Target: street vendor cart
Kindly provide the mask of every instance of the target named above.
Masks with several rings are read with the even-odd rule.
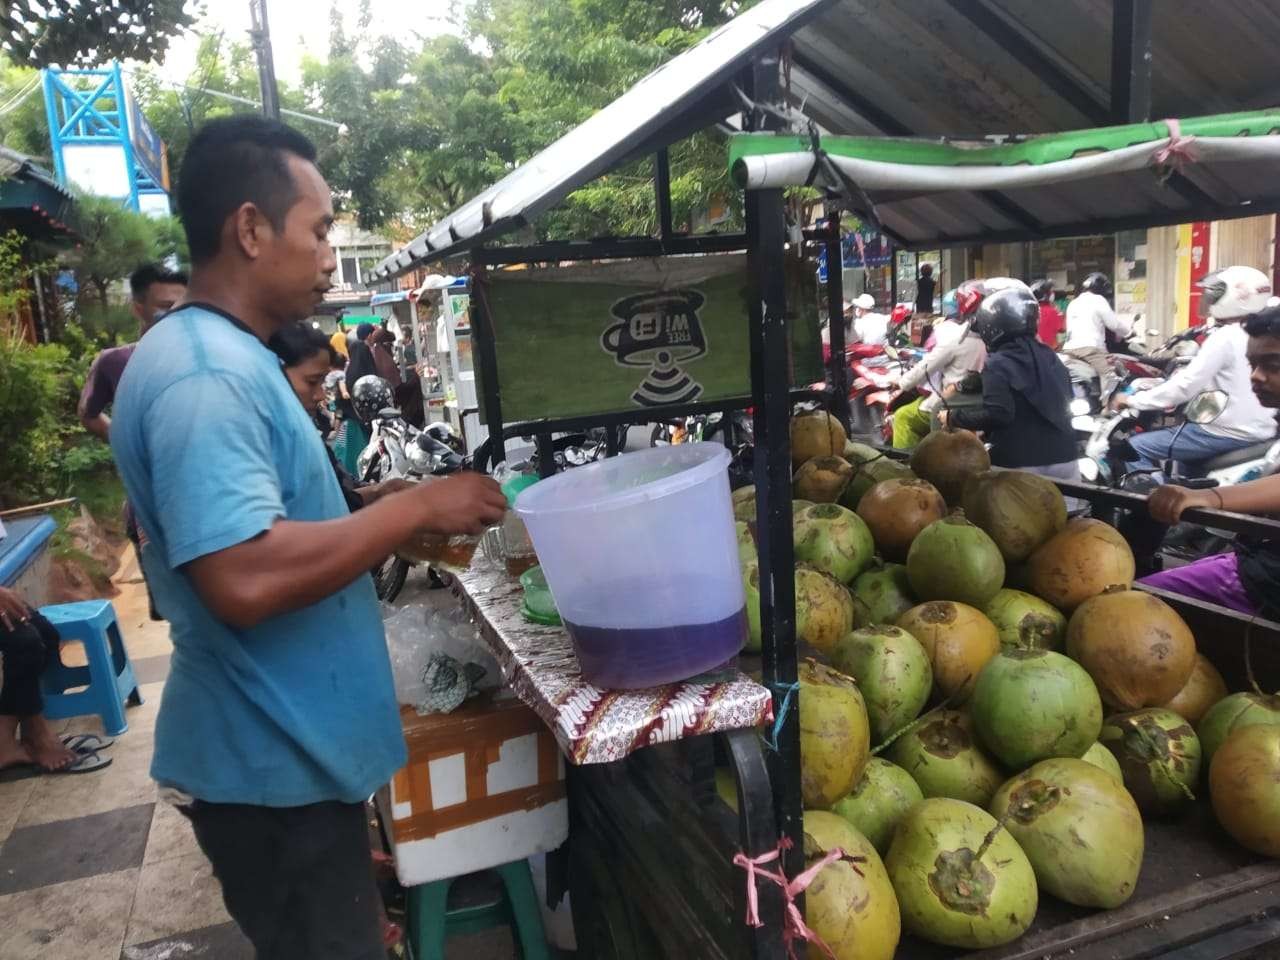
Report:
[[[1143,0],[1116,0],[1109,25],[1111,85],[1099,85],[1052,51],[1048,38],[1097,46],[1086,23],[1100,5],[1071,2],[1023,10],[1025,22],[989,0],[924,0],[907,10],[849,0],[765,0],[649,76],[613,103],[377,266],[385,281],[426,263],[470,264],[470,317],[480,409],[489,438],[477,465],[502,463],[508,438],[532,435],[549,454],[552,433],[750,407],[753,413],[762,650],[759,682],[737,671],[648,690],[605,691],[583,681],[563,628],[532,625],[520,614],[520,586],[502,570],[478,568],[458,577],[457,589],[515,693],[549,729],[564,759],[569,818],[568,879],[582,957],[780,958],[804,946],[803,891],[762,875],[780,865],[793,880],[806,870],[801,801],[789,422],[797,399],[815,400],[847,418],[840,270],[831,270],[820,300],[831,323],[831,365],[823,392],[809,393],[815,245],[840,263],[839,206],[873,221],[903,249],[923,250],[1280,211],[1271,169],[1280,114],[1150,124],[1152,104],[1184,116],[1205,90],[1166,95],[1151,84],[1183,66],[1160,58],[1199,57],[1217,41],[1220,60],[1247,65],[1250,39]],[[1236,957],[1280,939],[1280,866],[1231,843],[1201,803],[1186,819],[1151,824],[1141,879],[1132,900],[1116,910],[1094,912],[1045,898],[1029,933],[983,957]],[[658,236],[501,246],[498,239],[529,224],[579,186],[653,155]],[[678,233],[671,214],[669,145],[736,114],[747,134],[732,147],[734,177],[746,191],[744,234]],[[737,333],[712,309],[658,328],[628,327],[598,288],[556,286],[555,265],[599,260],[598,286],[631,285],[666,290],[666,277],[690,270],[736,299]],[[1280,686],[1280,626],[1168,597],[1192,625],[1201,649],[1237,690],[1244,681],[1246,634],[1252,635],[1252,669],[1267,690]],[[1038,146],[1034,140],[967,167],[964,145],[826,137],[828,132],[909,136],[1063,129],[1130,121],[1140,124]],[[815,186],[827,191],[829,230],[817,236],[788,221],[785,190]],[[1262,85],[1234,79],[1215,102],[1237,108]],[[959,955],[905,936],[897,955],[923,958]],[[732,771],[737,813],[715,791],[716,765]],[[1252,529],[1261,522],[1205,514],[1199,521]],[[1082,485],[1070,495],[1099,502],[1115,494]],[[1186,137],[1198,136],[1204,152],[1196,162]],[[636,331],[662,342],[649,351]],[[555,792],[551,768],[539,783]]]

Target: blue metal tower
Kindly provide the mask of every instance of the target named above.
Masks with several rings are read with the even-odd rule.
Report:
[[[126,90],[118,62],[96,69],[47,69],[42,72],[43,90],[56,174],[64,185],[71,184],[95,193],[116,197],[135,210],[150,212],[168,212],[167,170],[164,146]]]

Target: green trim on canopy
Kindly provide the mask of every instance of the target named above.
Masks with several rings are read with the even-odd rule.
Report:
[[[888,163],[947,166],[989,166],[1044,165],[1092,153],[1112,151],[1139,144],[1167,140],[1172,134],[1166,121],[1162,121],[1031,136],[1016,142],[954,141],[870,137],[822,136],[821,147],[831,155]],[[1280,133],[1280,111],[1275,109],[1190,118],[1179,122],[1181,136],[1212,137],[1261,136]],[[743,186],[741,160],[746,157],[812,151],[812,142],[805,136],[746,133],[732,136],[729,146],[729,168],[739,186]]]

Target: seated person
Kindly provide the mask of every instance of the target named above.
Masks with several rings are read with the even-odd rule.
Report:
[[[919,388],[927,390],[927,394],[897,409],[893,419],[893,447],[903,449],[913,447],[929,433],[931,417],[946,397],[956,390],[968,374],[981,370],[986,360],[986,347],[980,337],[971,333],[967,322],[962,318],[958,291],[947,292],[942,301],[943,320],[935,327],[927,355],[906,374],[900,383],[897,395]]]
[[[1271,283],[1263,273],[1250,267],[1232,266],[1210,275],[1201,281],[1200,315],[1214,317],[1216,325],[1190,363],[1157,387],[1115,399],[1115,407],[1152,412],[1177,407],[1203,391],[1222,390],[1228,397],[1227,407],[1215,421],[1204,425],[1189,423],[1183,425],[1171,450],[1175,428],[1148,431],[1134,435],[1129,442],[1140,458],[1127,465],[1129,470],[1158,470],[1163,460],[1170,458],[1183,464],[1194,475],[1199,464],[1222,454],[1271,438],[1276,434],[1275,414],[1265,409],[1250,388],[1250,370],[1246,355],[1248,337],[1239,320],[1264,308],[1271,293]]]
[[[985,432],[989,445],[992,465],[1023,470],[1062,480],[1079,480],[1075,436],[1070,422],[1069,403],[1072,395],[1069,374],[1054,352],[1037,340],[1038,304],[1026,285],[1014,281],[985,296],[976,313],[971,327],[990,350],[982,373],[983,405],[941,412],[938,420],[946,426]]]
[[[58,632],[49,621],[30,607],[12,590],[0,586],[0,655],[3,661],[3,677],[0,683],[0,768],[33,764],[47,772],[78,773],[100,769],[112,763],[92,750],[77,752],[63,742],[43,714],[40,675],[58,659],[60,642]]]
[[[1238,537],[1231,552],[1207,557],[1186,565],[1146,577],[1141,583],[1246,613],[1280,621],[1280,542]],[[1194,490],[1168,484],[1153,491],[1148,504],[1152,516],[1163,523],[1176,524],[1184,511],[1191,508],[1219,509],[1248,514],[1280,515],[1280,474],[1233,486]],[[1252,369],[1251,384],[1256,401],[1273,412],[1280,407],[1280,307],[1270,307],[1245,320],[1244,328],[1248,337],[1247,360]]]
[[[886,342],[889,320],[887,315],[875,312],[875,301],[871,294],[863,293],[853,300],[853,323],[852,328],[853,340],[872,346],[881,346]]]

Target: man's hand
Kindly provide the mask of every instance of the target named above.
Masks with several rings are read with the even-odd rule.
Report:
[[[488,527],[501,521],[507,508],[507,501],[499,486],[493,479],[474,472],[465,471],[446,478],[415,485],[413,489],[396,494],[415,504],[414,508],[420,518],[418,528],[424,532],[448,535],[461,534],[479,535]]]
[[[1178,522],[1182,513],[1187,509],[1198,508],[1217,508],[1221,499],[1211,490],[1194,490],[1174,485],[1166,485],[1158,488],[1149,496],[1148,506],[1151,516],[1159,522],[1171,525]]]
[[[0,586],[0,623],[5,629],[12,631],[30,619],[32,612],[31,608],[13,591]]]
[[[1122,394],[1118,394],[1111,400],[1111,409],[1118,412],[1125,409],[1130,406],[1130,398],[1126,395]]]
[[[356,492],[360,495],[366,505],[370,504],[385,496],[413,488],[418,484],[403,478],[392,478],[378,483],[358,488]]]
[[[950,410],[943,410],[938,412],[936,416],[939,424],[943,429],[947,429],[949,425]]]

